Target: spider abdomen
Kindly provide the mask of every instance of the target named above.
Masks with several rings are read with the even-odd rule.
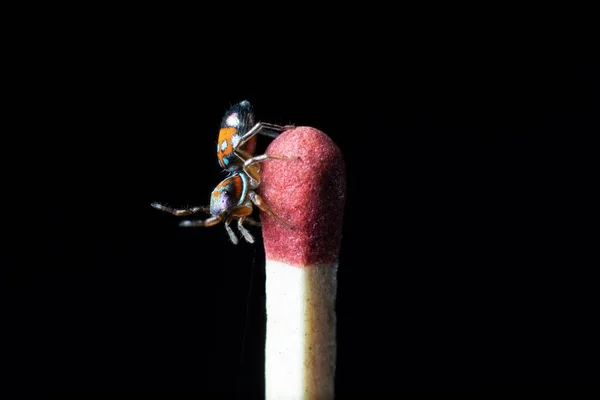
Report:
[[[243,204],[246,199],[249,185],[248,178],[244,173],[237,173],[224,180],[216,186],[211,195],[210,206],[210,213],[215,216],[232,209],[234,207]]]

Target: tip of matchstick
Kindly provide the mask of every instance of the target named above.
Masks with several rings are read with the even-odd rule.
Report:
[[[331,264],[337,262],[341,243],[342,223],[346,190],[345,167],[341,151],[331,138],[321,131],[311,127],[298,127],[280,134],[267,148],[266,154],[285,157],[265,162],[261,172],[261,183],[258,190],[263,199],[279,218],[274,218],[261,211],[262,228],[266,259],[284,262],[293,265],[301,266]]]

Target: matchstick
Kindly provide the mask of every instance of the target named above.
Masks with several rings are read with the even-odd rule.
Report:
[[[298,127],[283,133],[268,146],[266,153],[285,157],[281,159],[267,161],[262,168],[259,191],[263,199],[272,209],[278,218],[261,213],[266,262],[266,305],[267,319],[265,353],[265,399],[270,400],[293,399],[333,399],[336,362],[336,321],[335,302],[336,298],[338,258],[341,242],[341,232],[346,190],[344,162],[339,148],[325,133],[310,127]]]

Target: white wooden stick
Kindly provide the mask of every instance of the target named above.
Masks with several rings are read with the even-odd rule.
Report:
[[[265,354],[266,398],[270,400],[289,399],[333,399],[336,353],[336,322],[335,303],[337,287],[337,264],[329,265],[299,267],[276,261],[266,261],[266,292],[267,332]]]

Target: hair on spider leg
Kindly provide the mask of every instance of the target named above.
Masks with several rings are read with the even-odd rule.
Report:
[[[189,206],[179,209],[173,208],[163,204],[156,202],[151,203],[152,207],[161,211],[166,212],[172,214],[176,216],[185,216],[198,213],[199,212],[209,212],[208,208],[204,206]]]

